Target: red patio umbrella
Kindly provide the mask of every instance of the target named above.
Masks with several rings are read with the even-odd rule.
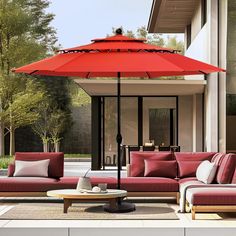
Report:
[[[56,55],[22,67],[12,70],[17,73],[24,73],[32,75],[65,76],[73,76],[85,78],[102,77],[112,77],[117,78],[117,134],[116,138],[117,144],[117,160],[118,165],[117,188],[120,189],[120,175],[121,167],[120,146],[122,142],[122,136],[120,130],[120,77],[141,77],[154,78],[162,76],[178,76],[183,75],[206,74],[214,72],[221,72],[225,70],[178,54],[176,50],[160,47],[145,43],[145,39],[130,38],[122,35],[122,30],[118,29],[115,36],[104,38],[94,39],[91,44],[62,50]],[[113,212],[127,212],[135,209],[133,204],[126,204],[119,200],[116,210],[112,209]],[[112,211],[108,207],[107,211]]]

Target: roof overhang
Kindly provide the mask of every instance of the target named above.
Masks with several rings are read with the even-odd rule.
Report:
[[[170,96],[187,95],[200,94],[204,92],[204,88],[206,84],[206,80],[121,80],[121,94],[124,96]],[[99,79],[101,80],[85,79],[75,79],[75,82],[79,84],[82,89],[91,96],[115,96],[117,93],[117,81],[115,80]]]
[[[148,25],[148,32],[151,33],[184,33],[185,29],[185,27],[191,23],[191,19],[197,6],[198,5],[200,0],[153,0],[153,2]]]

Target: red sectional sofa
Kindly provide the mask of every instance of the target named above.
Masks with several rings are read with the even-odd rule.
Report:
[[[225,154],[210,152],[200,152],[196,153],[188,152],[178,152],[174,153],[166,152],[131,152],[130,159],[130,163],[127,167],[127,178],[121,178],[121,188],[128,191],[128,196],[135,196],[142,197],[151,196],[176,197],[178,203],[180,188],[190,183],[194,183],[199,186],[199,191],[195,188],[189,187],[186,192],[186,201],[191,207],[193,218],[195,218],[195,212],[206,211],[217,211],[236,210],[236,159],[236,155],[232,154]],[[48,172],[49,178],[33,177],[13,177],[15,167],[14,164],[8,166],[8,177],[0,178],[0,196],[4,197],[11,196],[15,197],[22,196],[44,196],[48,190],[71,188],[76,188],[79,177],[64,177],[64,153],[15,153],[15,160],[22,160],[26,161],[50,159]],[[196,180],[196,170],[199,164],[205,160],[214,161],[219,165],[218,170],[214,184],[208,187],[201,182]],[[108,177],[91,177],[92,186],[105,182],[108,184],[108,188],[116,188],[116,178]],[[225,185],[228,186],[224,190]],[[203,190],[203,186],[207,187]]]

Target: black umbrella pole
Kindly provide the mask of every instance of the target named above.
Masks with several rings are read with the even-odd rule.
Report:
[[[117,135],[116,139],[117,143],[117,166],[118,170],[117,175],[117,189],[120,189],[121,185],[120,187],[121,170],[121,145],[122,141],[121,128],[121,124],[120,109],[120,94],[121,96],[120,89],[121,85],[120,84],[120,72],[118,72],[117,85]]]
[[[121,131],[121,127],[120,106],[121,88],[120,81],[121,83],[120,76],[120,72],[118,72],[117,81],[117,134],[116,138],[117,144],[117,165],[118,169],[117,176],[117,189],[119,190],[121,189],[121,185],[120,181],[121,177],[121,148],[122,138]],[[122,201],[122,198],[118,198],[117,202],[115,207],[110,206],[109,204],[104,206],[104,210],[111,213],[121,213],[130,212],[135,210],[135,205],[131,203]]]

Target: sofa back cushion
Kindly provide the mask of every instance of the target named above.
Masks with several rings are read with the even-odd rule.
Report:
[[[144,159],[145,167],[144,177],[163,177],[172,178],[176,178],[177,174],[177,163],[175,160],[171,161],[161,161],[154,159]]]
[[[15,155],[15,160],[28,161],[37,161],[41,160],[50,159],[49,165],[48,168],[48,177],[54,178],[58,178],[63,177],[64,173],[64,154],[61,152],[54,153],[54,152],[49,153],[37,152],[16,152]],[[14,166],[11,166],[9,170],[8,176],[13,176],[14,172]]]
[[[232,182],[233,176],[235,171],[236,165],[236,154],[226,154],[223,158],[218,168],[218,170],[216,178],[217,183],[222,184],[228,184]]]
[[[145,152],[141,152],[137,151],[139,152],[130,152],[130,173],[131,177],[140,177],[144,176],[144,172],[145,168],[144,159],[153,159],[162,161],[166,161],[173,160],[173,156],[171,152],[155,152],[149,151]]]
[[[198,167],[202,161],[207,160],[211,161],[211,160],[216,153],[214,152],[175,152],[175,157],[177,161],[178,167],[178,176],[179,178],[194,177],[196,176],[196,171]]]
[[[214,162],[218,167],[220,165],[223,159],[226,154],[224,153],[217,153],[212,157],[211,162]]]
[[[231,183],[233,184],[236,184],[236,167],[234,173]]]

